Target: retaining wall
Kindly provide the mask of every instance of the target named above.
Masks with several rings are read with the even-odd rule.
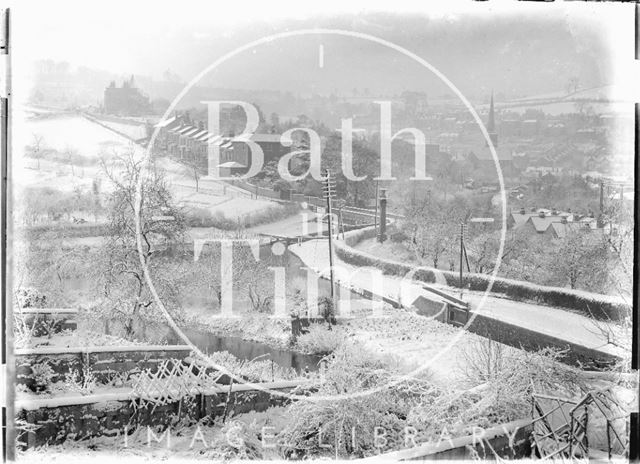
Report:
[[[33,336],[38,337],[61,332],[65,330],[76,330],[77,326],[77,319],[78,309],[50,308],[23,308],[14,310],[14,314],[22,319],[25,325],[30,328]]]
[[[609,368],[621,359],[617,356],[603,351],[590,348],[545,334],[480,314],[477,314],[467,329],[469,331],[504,344],[529,351],[536,351],[549,346],[563,350],[568,350],[562,359],[565,363],[587,369],[600,370]]]
[[[123,445],[126,433],[132,433],[136,427],[151,427],[159,438],[161,432],[175,424],[180,419],[193,423],[208,416],[211,418],[220,417],[224,414],[230,387],[222,387],[208,390],[169,404],[155,406],[151,404],[143,407],[139,399],[132,397],[130,391],[121,391],[108,394],[33,400],[16,402],[17,418],[32,426],[30,431],[17,434],[23,448],[60,444],[67,439],[78,440],[101,436],[121,436]],[[262,412],[273,406],[286,404],[290,399],[282,393],[289,392],[298,386],[295,382],[275,382],[261,384],[267,391],[257,389],[249,385],[233,385],[226,417],[250,411]]]
[[[82,379],[83,367],[89,367],[99,383],[105,383],[116,373],[126,373],[129,377],[146,369],[155,369],[159,363],[166,359],[176,359],[183,360],[191,354],[191,348],[185,345],[160,345],[153,346],[113,347],[108,346],[83,348],[37,348],[16,350],[14,355],[16,366],[16,384],[22,384],[31,389],[36,389],[32,366],[39,363],[46,363],[53,369],[54,375],[51,381],[55,382],[65,380],[65,374],[75,369]]]

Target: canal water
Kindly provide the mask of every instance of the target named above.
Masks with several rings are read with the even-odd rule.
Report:
[[[277,349],[263,343],[247,340],[233,336],[222,336],[195,329],[183,329],[184,334],[204,353],[208,354],[220,351],[225,351],[242,360],[270,360],[281,367],[294,369],[298,372],[309,371],[319,370],[319,362],[323,357],[319,355],[302,354],[291,350]],[[168,344],[183,344],[183,339],[172,333],[165,338]]]

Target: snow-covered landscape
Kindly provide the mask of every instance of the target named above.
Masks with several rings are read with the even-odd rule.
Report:
[[[8,389],[8,453],[19,462],[306,460],[491,460],[522,459],[624,461],[631,458],[638,385],[632,308],[635,250],[632,102],[624,98],[628,83],[613,52],[613,20],[632,17],[602,6],[526,13],[474,11],[437,17],[434,12],[312,15],[315,30],[303,29],[306,19],[281,17],[269,27],[283,33],[264,40],[261,22],[251,18],[204,33],[183,12],[158,6],[157,24],[147,23],[137,39],[118,24],[131,21],[95,5],[105,24],[80,9],[74,21],[50,11],[58,36],[78,20],[95,27],[86,44],[106,44],[105,25],[130,47],[107,59],[120,63],[107,71],[79,60],[35,59],[27,72],[34,88],[13,106],[9,233]],[[433,60],[458,87],[423,67],[417,56]],[[252,45],[216,62],[238,40]],[[162,22],[171,19],[171,40],[160,33]],[[60,52],[72,55],[83,47],[77,41]],[[150,57],[144,43],[164,52]],[[46,45],[42,32],[32,28],[32,35]]]

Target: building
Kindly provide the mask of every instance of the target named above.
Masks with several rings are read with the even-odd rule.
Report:
[[[151,107],[148,96],[143,93],[135,85],[133,74],[130,79],[123,82],[122,87],[117,87],[115,81],[112,81],[109,86],[105,89],[103,107],[105,113],[124,116],[138,116],[150,113]]]
[[[278,160],[284,155],[290,152],[292,148],[281,144],[280,140],[281,134],[267,134],[263,133],[243,134],[236,136],[227,136],[215,135],[209,132],[204,121],[193,121],[188,112],[177,114],[159,123],[155,127],[159,129],[154,145],[155,151],[192,163],[196,163],[204,173],[211,173],[213,167],[209,158],[209,147],[214,144],[220,147],[220,157],[219,172],[221,176],[227,176],[244,174],[249,171],[252,161],[252,153],[247,141],[255,142],[262,150],[264,155],[262,167],[273,160]]]
[[[513,159],[512,150],[506,147],[499,145],[495,121],[495,115],[493,95],[491,97],[490,106],[486,128],[488,134],[496,153],[503,175],[506,177],[513,175]],[[479,179],[484,179],[497,180],[497,174],[493,156],[487,141],[485,143],[473,149],[469,153],[469,159],[476,170],[474,174],[474,178]]]
[[[232,138],[221,145],[220,168],[227,171],[227,173],[221,171],[221,175],[239,174],[243,174],[249,171],[253,160],[250,146],[245,142],[250,141],[255,143],[263,150],[263,166],[274,160],[278,160],[284,155],[290,152],[293,148],[282,145],[280,141],[280,134],[255,134],[245,134]]]
[[[529,212],[523,208],[516,212],[512,212],[507,219],[507,227],[517,229],[527,224],[530,224],[530,229],[536,232],[541,233],[545,232],[550,225],[555,222],[574,222],[574,215],[569,211],[565,212],[554,209],[551,210],[543,208],[532,208]]]

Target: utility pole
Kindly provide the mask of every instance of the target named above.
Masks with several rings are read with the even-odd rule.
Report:
[[[381,189],[380,196],[380,229],[378,239],[379,242],[383,244],[386,239],[386,218],[387,200],[386,189]]]
[[[603,218],[604,210],[604,181],[601,180],[600,185],[599,206],[599,214],[597,224],[598,222],[598,227],[600,228],[604,227],[604,216]]]
[[[380,180],[376,179],[375,198],[375,204],[374,225],[374,231],[378,230],[377,229],[378,204],[379,198],[378,200],[379,185],[379,181]]]
[[[464,222],[460,222],[460,249],[459,272],[459,282],[461,296],[463,291],[463,264],[464,242],[464,234],[465,226]]]
[[[331,177],[331,173],[329,169],[325,169],[326,176],[324,180],[323,193],[327,203],[328,231],[329,256],[330,270],[330,292],[331,300],[335,311],[335,295],[333,253],[333,244],[332,237],[333,231],[332,224],[332,200],[335,195],[335,180]]]

